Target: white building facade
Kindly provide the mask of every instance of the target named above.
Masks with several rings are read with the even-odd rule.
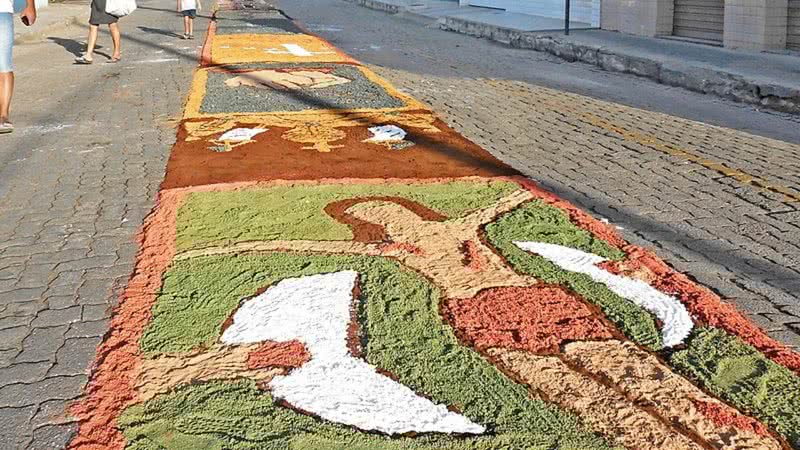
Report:
[[[722,45],[726,47],[753,50],[779,50],[787,48],[800,51],[800,0],[571,0],[571,20],[593,27],[650,37],[672,36]],[[461,4],[493,8],[553,18],[564,18],[564,0],[460,0]]]

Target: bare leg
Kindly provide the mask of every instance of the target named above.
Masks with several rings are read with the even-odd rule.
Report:
[[[11,100],[13,92],[14,82],[14,76],[13,72],[0,72],[0,123],[7,122],[9,119],[9,112]]]
[[[184,16],[183,18],[184,26],[184,35],[188,35],[190,32],[190,19],[188,16]]]
[[[112,57],[114,59],[119,59],[121,56],[121,51],[120,47],[121,43],[120,31],[117,23],[109,24],[109,29],[112,37],[113,47],[114,47]]]
[[[87,45],[87,49],[84,57],[88,60],[93,60],[93,54],[97,41],[98,34],[98,30],[99,26],[95,25],[90,25],[90,27]]]
[[[193,35],[193,18],[189,17],[187,17],[188,19],[188,33],[190,36]]]

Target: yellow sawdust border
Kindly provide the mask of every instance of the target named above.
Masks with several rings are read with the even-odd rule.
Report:
[[[324,39],[308,34],[224,34],[216,33],[211,46],[211,60],[213,64],[272,63],[357,63],[354,59],[340,51]],[[254,47],[279,47],[285,44],[296,44],[317,53],[310,56],[296,56],[291,54],[275,53],[267,53]]]

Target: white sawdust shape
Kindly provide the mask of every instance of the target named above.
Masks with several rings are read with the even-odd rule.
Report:
[[[233,317],[233,322],[221,336],[224,344],[250,344],[268,340],[283,341],[300,340],[311,355],[310,361],[284,376],[276,376],[270,383],[273,395],[284,400],[293,406],[327,420],[356,427],[363,430],[372,430],[392,434],[435,432],[480,434],[485,428],[446,408],[418,395],[406,386],[378,373],[374,367],[350,354],[347,347],[347,332],[357,273],[353,271],[341,271],[335,273],[283,280],[260,295],[243,303]]]
[[[612,292],[652,313],[663,323],[662,332],[663,346],[672,347],[682,343],[690,333],[694,325],[690,314],[679,300],[657,290],[643,281],[617,275],[597,267],[596,265],[607,260],[603,257],[560,245],[537,242],[527,242],[515,241],[514,244],[521,249],[544,257],[561,268],[569,271],[587,275],[594,281],[606,285]]]

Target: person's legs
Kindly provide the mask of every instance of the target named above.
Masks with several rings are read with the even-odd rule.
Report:
[[[183,17],[184,31],[184,36],[185,36],[189,34],[190,24],[190,18],[188,15],[184,15]]]
[[[99,26],[97,25],[90,25],[89,33],[88,38],[87,45],[87,49],[84,56],[86,60],[92,61],[93,57],[93,53],[96,46],[97,39]]]
[[[188,17],[188,34],[191,36],[193,36],[193,19],[190,15],[190,17]]]
[[[10,114],[10,107],[14,85],[14,76],[13,72],[0,72],[0,124],[9,122]]]
[[[14,80],[12,61],[13,33],[13,15],[9,13],[0,13],[0,124],[5,130],[0,130],[0,132],[7,132],[11,130],[5,124],[9,122],[10,106],[13,92]]]
[[[119,28],[118,23],[110,23],[109,26],[110,33],[111,33],[114,50],[113,49],[112,59],[120,59],[121,55],[121,41],[120,32]]]

